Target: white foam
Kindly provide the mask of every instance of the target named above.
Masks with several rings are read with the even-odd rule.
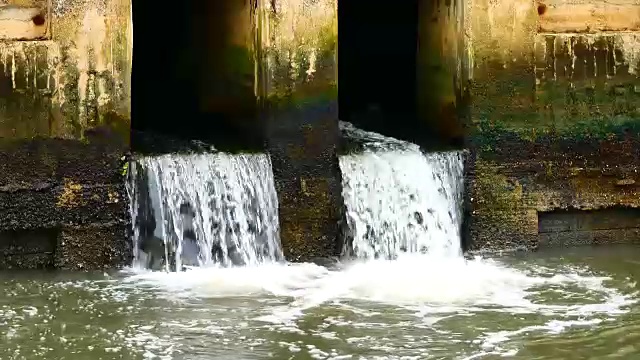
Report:
[[[167,155],[141,158],[130,165],[131,174],[128,189],[130,199],[132,221],[135,225],[133,237],[137,267],[145,268],[147,254],[140,250],[141,232],[139,220],[150,221],[143,217],[152,212],[156,226],[153,235],[165,242],[165,251],[175,251],[175,269],[182,269],[182,262],[200,266],[243,264],[252,265],[267,261],[276,261],[282,258],[279,239],[278,206],[270,158],[265,154],[234,154],[217,153],[213,154]],[[145,189],[138,184],[141,171],[146,174]],[[186,239],[184,231],[188,229],[195,239]],[[142,198],[148,196],[148,200],[144,203]],[[214,260],[214,254],[222,258]],[[184,205],[186,213],[180,210]]]
[[[484,259],[467,260],[463,259],[445,259],[419,254],[405,254],[394,260],[380,260],[358,261],[333,269],[307,263],[297,264],[275,264],[230,268],[197,268],[182,272],[170,273],[145,271],[136,273],[126,278],[127,282],[155,288],[169,298],[191,297],[208,298],[242,296],[272,296],[290,299],[288,307],[291,313],[301,314],[303,310],[329,303],[333,300],[360,300],[415,309],[422,314],[432,313],[443,314],[461,311],[493,311],[517,313],[535,313],[573,315],[588,315],[596,313],[617,313],[622,306],[629,304],[630,298],[604,285],[609,278],[568,272],[547,276],[537,276],[525,271],[510,268],[496,261]],[[531,296],[553,285],[567,288],[566,293],[577,289],[594,298],[593,302],[568,305],[540,303],[531,300]]]
[[[423,252],[436,256],[461,257],[460,233],[463,175],[462,153],[457,151],[423,154],[418,146],[408,143],[355,129],[346,123],[342,123],[343,130],[347,129],[349,135],[369,144],[362,152],[340,156],[339,160],[343,179],[343,196],[346,207],[346,218],[350,240],[343,251],[348,255],[352,254],[359,258],[392,258],[401,253]]]
[[[627,312],[629,307],[637,301],[636,296],[608,286],[609,278],[605,276],[596,276],[582,268],[554,269],[531,265],[525,270],[510,267],[496,260],[436,258],[423,254],[404,254],[393,260],[358,260],[330,269],[313,264],[270,264],[233,268],[201,268],[175,273],[153,272],[137,272],[129,275],[124,282],[125,286],[152,289],[157,296],[176,301],[188,299],[217,299],[234,311],[237,298],[254,299],[252,307],[244,310],[253,327],[264,325],[279,333],[293,333],[308,337],[309,332],[299,320],[312,313],[331,313],[330,309],[351,312],[358,320],[327,317],[324,321],[328,325],[358,329],[366,334],[369,329],[383,328],[393,332],[398,326],[442,332],[441,337],[447,337],[447,331],[437,330],[456,317],[474,317],[484,313],[494,313],[542,320],[542,322],[523,320],[512,324],[515,328],[488,327],[464,342],[475,340],[478,356],[492,354],[509,355],[517,352],[520,348],[510,342],[534,332],[557,334],[574,327],[597,326],[603,319],[615,317]],[[379,317],[387,311],[413,314],[413,320],[405,318],[399,325],[392,318],[380,323]],[[540,295],[550,288],[576,300],[565,303],[546,299]],[[367,339],[358,340],[358,346],[368,346],[381,340],[368,335]],[[324,338],[337,336],[320,328],[310,332]],[[220,321],[230,321],[235,315],[229,314],[228,320],[222,311]],[[401,346],[396,343],[387,345],[392,354],[395,346]]]
[[[130,270],[121,286],[151,289],[154,294],[170,300],[203,299],[227,300],[228,312],[234,312],[238,297],[252,299],[257,303],[239,323],[223,310],[216,320],[240,327],[254,326],[282,333],[307,336],[311,334],[326,339],[338,338],[337,332],[327,330],[329,326],[363,330],[362,336],[343,338],[348,344],[390,354],[386,358],[397,358],[394,353],[413,339],[426,343],[430,340],[407,333],[404,344],[378,338],[366,330],[383,328],[389,331],[399,329],[428,330],[442,337],[455,337],[438,326],[459,316],[471,317],[489,313],[505,316],[521,316],[523,320],[515,324],[515,330],[489,326],[473,339],[456,337],[453,341],[477,344],[477,349],[468,359],[491,355],[514,356],[520,349],[509,344],[512,339],[533,332],[559,333],[576,326],[596,326],[606,318],[614,317],[626,312],[637,300],[635,293],[627,293],[611,286],[609,277],[594,275],[589,269],[568,266],[552,268],[524,264],[517,268],[496,260],[477,258],[469,261],[461,256],[459,235],[462,182],[462,158],[459,152],[424,155],[415,145],[346,127],[350,132],[367,138],[376,148],[341,157],[348,225],[353,240],[351,252],[357,258],[330,268],[308,263],[296,264],[254,261],[243,267],[211,268],[192,268],[184,272],[171,273]],[[352,314],[355,320],[339,315],[327,315],[318,329],[299,326],[300,319],[319,309],[338,309]],[[342,357],[330,349],[320,349],[307,344],[283,342],[279,345],[294,353],[306,351],[312,357]],[[554,300],[546,295],[548,291],[554,291],[571,301]],[[411,356],[425,357],[431,349],[422,348],[414,351]],[[405,316],[402,321],[388,314],[400,311]],[[390,317],[375,321],[384,314]]]

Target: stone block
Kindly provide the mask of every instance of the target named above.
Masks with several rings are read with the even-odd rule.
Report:
[[[640,30],[640,6],[632,0],[624,0],[616,4],[605,0],[597,0],[586,3],[571,3],[561,0],[541,0],[537,6],[537,12],[539,16],[538,31],[548,33],[593,33],[607,31],[635,31]]]
[[[595,139],[588,141],[525,141],[517,142],[513,140],[496,142],[492,150],[474,154],[475,158],[473,171],[469,173],[469,223],[470,249],[483,249],[502,250],[506,248],[517,248],[536,249],[540,246],[551,246],[555,244],[596,244],[627,242],[635,242],[633,236],[639,220],[640,192],[638,172],[640,165],[637,142],[633,137],[625,140],[613,139],[606,141]],[[618,185],[619,179],[627,179],[624,186]]]

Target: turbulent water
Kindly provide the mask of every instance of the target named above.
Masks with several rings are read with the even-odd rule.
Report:
[[[343,195],[347,209],[346,216],[351,245],[346,251],[360,258],[393,258],[402,253],[424,253],[436,257],[461,257],[460,233],[463,175],[462,152],[452,152],[423,154],[418,146],[357,129],[347,123],[343,123],[342,128],[346,135],[365,145],[363,151],[339,157],[343,176]]]
[[[277,200],[270,160],[266,154],[248,154],[232,155],[217,152],[216,154],[170,155],[141,158],[132,164],[129,187],[132,221],[135,225],[133,238],[137,267],[154,268],[160,263],[166,268],[182,269],[183,265],[200,266],[218,265],[222,266],[241,265],[255,265],[263,262],[281,260],[282,254],[279,243]]]
[[[276,201],[268,158],[262,155],[238,156],[216,155],[172,156],[142,159],[132,169],[139,181],[131,184],[138,245],[153,235],[173,244],[184,234],[185,213],[195,229],[192,234],[204,247],[239,248],[242,266],[227,266],[238,260],[229,255],[223,266],[202,266],[176,272],[154,271],[138,267],[114,274],[0,274],[0,359],[493,359],[502,358],[559,360],[616,358],[634,360],[640,356],[640,308],[636,280],[640,275],[640,247],[566,249],[560,252],[464,259],[459,248],[461,161],[459,152],[423,155],[414,145],[360,131],[343,123],[344,134],[361,145],[360,151],[340,158],[345,184],[344,192],[351,240],[342,261],[328,267],[308,263],[292,264],[275,260],[281,257],[277,239]],[[199,252],[198,264],[217,263],[206,249]]]
[[[640,276],[640,248],[626,248],[576,250],[516,258],[436,260],[417,254],[400,256],[397,260],[363,260],[339,265],[331,269],[311,264],[266,264],[245,267],[203,268],[174,273],[139,271],[108,275],[22,273],[0,274],[0,358],[5,359],[337,359],[494,359],[509,355],[517,359],[569,360],[574,359],[637,359],[640,354],[640,308],[637,303],[637,286],[633,280]]]

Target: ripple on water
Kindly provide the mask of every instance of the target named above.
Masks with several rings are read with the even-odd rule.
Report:
[[[321,359],[357,357],[377,358],[477,358],[493,354],[506,355],[521,352],[523,339],[539,339],[573,333],[568,329],[610,329],[636,301],[633,284],[613,280],[582,267],[545,267],[532,264],[508,265],[498,260],[433,258],[426,255],[414,255],[390,261],[345,262],[331,269],[312,264],[269,264],[247,268],[195,269],[180,273],[154,273],[128,270],[114,278],[105,277],[92,280],[11,280],[3,282],[0,289],[5,295],[0,302],[0,330],[6,344],[0,351],[0,359],[60,358],[83,359],[88,357],[105,359],[128,358],[204,359],[219,358],[289,358],[297,355]]]
[[[584,268],[570,267],[555,269],[535,266],[519,269],[488,259],[434,258],[425,255],[406,255],[395,261],[381,260],[347,263],[331,269],[311,264],[274,264],[245,268],[211,269],[195,269],[185,273],[136,273],[126,278],[124,282],[153,289],[157,296],[174,301],[215,299],[222,317],[214,321],[221,322],[231,318],[231,326],[235,329],[238,314],[226,313],[235,306],[243,303],[242,318],[249,328],[279,333],[284,337],[300,337],[304,342],[309,336],[343,344],[356,353],[361,349],[381,354],[404,353],[408,356],[423,356],[427,353],[438,353],[438,343],[444,351],[451,351],[451,342],[474,356],[512,353],[518,349],[509,346],[510,339],[533,333],[557,334],[573,327],[596,326],[626,312],[636,300],[634,295],[606,286],[610,278],[596,275]],[[393,329],[403,336],[380,337]],[[354,333],[371,333],[365,336],[349,336]],[[231,301],[223,306],[224,298]]]

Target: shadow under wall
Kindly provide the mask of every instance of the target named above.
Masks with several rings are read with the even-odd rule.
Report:
[[[144,153],[149,142],[141,139],[151,133],[191,140],[199,140],[214,144],[218,149],[230,151],[258,151],[263,149],[263,126],[258,119],[258,110],[254,87],[253,40],[250,21],[255,1],[235,0],[226,1],[186,0],[166,6],[150,1],[134,0],[132,4],[135,41],[133,52],[132,85],[132,147],[134,151]]]
[[[443,36],[442,23],[454,19],[444,18],[454,13],[442,11],[455,3],[433,0],[407,0],[390,2],[375,2],[364,0],[339,1],[339,99],[340,119],[352,123],[360,128],[419,144],[429,151],[447,148],[461,148],[463,144],[461,102],[452,91],[456,78],[448,77],[451,58],[445,58],[447,50],[436,48],[444,42],[438,40]],[[424,47],[419,52],[418,43]]]

